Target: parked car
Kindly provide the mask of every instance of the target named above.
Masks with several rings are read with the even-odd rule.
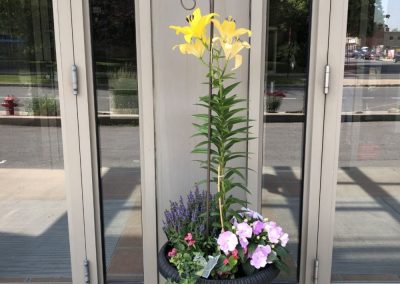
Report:
[[[400,53],[396,53],[398,54],[395,54],[394,59],[393,58],[394,63],[400,62]]]

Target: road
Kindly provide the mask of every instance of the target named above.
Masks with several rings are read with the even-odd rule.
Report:
[[[387,111],[388,109],[400,106],[400,78],[399,81],[399,86],[371,87],[364,86],[360,87],[348,86],[344,88],[343,99],[343,106],[342,110],[345,112],[370,110],[383,111]],[[304,105],[304,100],[305,90],[301,87],[279,87],[286,95],[280,108],[279,111],[297,112],[302,110]],[[41,95],[45,94],[50,95],[56,95],[58,94],[51,89],[42,87],[38,88],[33,88],[17,86],[0,86],[0,98],[11,94],[20,99],[23,105],[26,100],[33,96]],[[98,111],[103,112],[109,111],[110,99],[110,91],[104,90],[98,90]]]
[[[385,85],[380,87],[362,86],[354,86],[353,84],[344,87],[343,96],[343,112],[372,110],[385,111],[391,108],[400,106],[400,63],[394,63],[390,61],[368,61],[360,59],[346,59],[345,78],[351,80],[355,78],[362,80],[365,79],[370,79],[394,82],[398,81],[398,83],[391,87]],[[20,99],[21,103],[25,104],[28,99],[34,96],[58,96],[58,90],[50,87],[40,87],[18,86],[0,85],[0,98],[8,95],[12,95]],[[301,86],[281,86],[277,85],[276,89],[283,90],[286,96],[279,111],[299,112],[303,110],[304,106],[305,88]],[[99,89],[97,90],[98,112],[109,112],[111,90]]]
[[[400,122],[355,122],[342,124],[340,162],[340,166],[385,166],[398,167],[400,163]],[[63,167],[62,137],[60,128],[52,127],[35,127],[0,125],[0,163],[0,168],[36,168],[59,169]],[[301,167],[302,161],[303,123],[269,123],[264,126],[264,166],[280,166]],[[140,152],[139,145],[139,128],[132,126],[101,126],[100,131],[100,138],[102,165],[106,167],[119,167],[124,168],[139,167]]]
[[[343,89],[342,110],[344,112],[354,112],[370,110],[379,111],[386,111],[392,108],[400,107],[400,78],[399,81],[399,86],[387,87],[389,86],[381,87],[365,87],[367,86],[360,87],[348,86]],[[305,92],[304,88],[296,87],[283,87],[280,89],[284,91],[286,96],[283,101],[279,111],[285,112],[294,112],[303,110]]]

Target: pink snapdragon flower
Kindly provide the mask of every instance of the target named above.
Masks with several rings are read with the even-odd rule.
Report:
[[[265,245],[258,245],[255,251],[252,253],[251,258],[250,264],[254,267],[258,269],[259,269],[266,266],[268,256],[271,252],[272,251],[270,246],[269,245],[263,246]]]
[[[178,249],[175,248],[171,249],[168,253],[168,257],[173,257],[177,254],[177,250]]]
[[[184,238],[184,239],[187,243],[189,247],[194,245],[196,242],[193,238],[192,234],[190,233],[188,233]]]
[[[231,252],[235,250],[235,249],[238,244],[238,240],[235,234],[229,231],[225,231],[219,235],[217,242],[223,252],[227,255]]]
[[[185,242],[186,240],[187,242],[192,240],[193,238],[192,234],[190,232],[188,233],[187,234],[184,238]]]
[[[239,257],[238,255],[238,251],[236,248],[232,253],[232,255],[236,261]]]

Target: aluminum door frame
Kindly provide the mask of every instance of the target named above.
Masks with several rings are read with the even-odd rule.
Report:
[[[334,231],[336,202],[337,179],[340,139],[342,102],[344,75],[345,51],[347,22],[348,0],[331,0],[330,25],[329,35],[328,62],[330,69],[329,93],[326,97],[324,122],[323,151],[322,161],[321,184],[320,207],[319,216],[317,257],[319,261],[319,270],[318,277],[319,283],[331,283],[331,274]]]
[[[62,136],[64,159],[65,181],[65,188],[67,204],[69,236],[71,261],[72,279],[72,283],[83,283],[85,270],[84,262],[87,258],[85,226],[85,217],[83,195],[83,182],[82,161],[79,126],[78,111],[78,102],[81,95],[81,89],[77,96],[73,94],[72,83],[72,65],[76,64],[74,48],[71,5],[70,1],[58,0],[53,0],[53,11],[56,55],[60,104]]]

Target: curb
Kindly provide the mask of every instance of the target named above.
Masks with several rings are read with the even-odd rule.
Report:
[[[368,122],[391,121],[400,121],[400,113],[379,113],[375,114],[367,113],[345,113],[341,115],[341,122]],[[306,115],[299,113],[294,114],[280,113],[268,113],[264,115],[264,123],[304,123],[306,120]]]
[[[0,125],[30,126],[43,127],[61,127],[61,117],[35,116],[0,116]],[[391,121],[400,121],[400,113],[388,113],[368,114],[364,113],[360,114],[350,113],[344,113],[341,117],[341,122],[368,122]],[[125,125],[138,126],[139,124],[139,115],[100,115],[96,118],[100,126],[106,126]],[[304,123],[306,120],[306,115],[299,113],[268,113],[264,115],[264,123]]]
[[[28,126],[41,127],[61,127],[61,119],[59,116],[55,117],[45,116],[0,116],[0,125]],[[98,123],[102,126],[104,125],[108,126],[119,125],[124,125],[139,126],[139,115],[99,115],[97,118]]]

